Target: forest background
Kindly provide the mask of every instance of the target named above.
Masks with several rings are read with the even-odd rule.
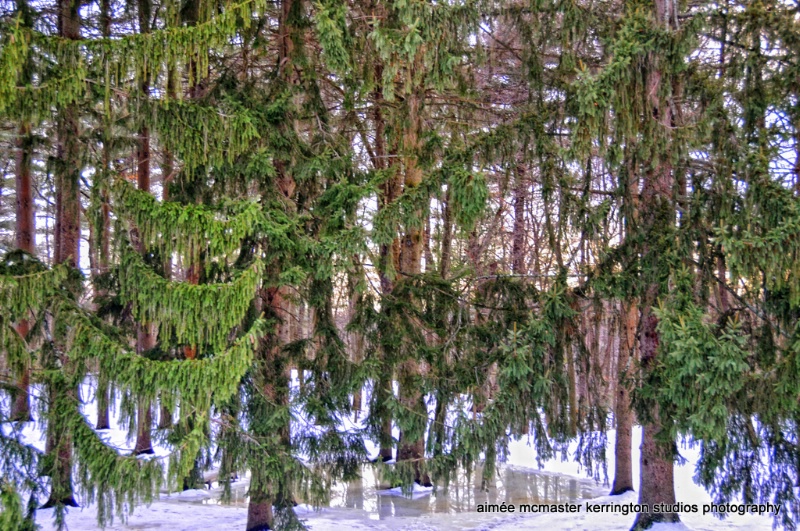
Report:
[[[300,526],[292,508],[297,500],[323,504],[332,482],[352,478],[367,458],[364,439],[375,441],[392,482],[444,485],[456,470],[481,462],[490,476],[512,437],[531,435],[538,460],[553,457],[577,439],[578,458],[593,475],[604,476],[605,431],[617,429],[612,494],[631,490],[631,429],[643,425],[640,503],[674,502],[672,474],[678,436],[690,436],[703,445],[696,478],[720,501],[735,499],[782,505],[777,523],[793,529],[800,513],[795,487],[800,481],[800,260],[800,84],[798,6],[780,1],[506,0],[396,1],[4,0],[0,4],[0,235],[3,248],[0,326],[7,407],[2,409],[0,521],[10,529],[30,528],[41,500],[63,522],[64,508],[76,505],[76,490],[99,507],[100,523],[156,496],[163,484],[191,489],[212,461],[222,466],[220,477],[251,471],[247,531]],[[100,438],[114,396],[135,443],[134,456],[120,454]],[[44,453],[20,441],[21,426],[35,418],[48,434]],[[341,419],[370,401],[364,431],[346,430]],[[678,514],[640,513],[633,527],[678,520]],[[172,450],[169,459],[148,459],[154,439]],[[98,403],[98,419],[83,417],[80,400]],[[90,381],[93,397],[81,397],[78,388]],[[291,374],[297,374],[299,390],[290,392]]]

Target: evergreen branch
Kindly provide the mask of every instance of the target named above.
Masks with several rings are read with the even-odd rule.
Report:
[[[195,284],[167,280],[153,272],[144,262],[141,256],[132,249],[126,248],[123,253],[119,276],[120,284],[120,296],[123,302],[132,304],[132,312],[137,322],[144,324],[157,324],[159,328],[159,340],[165,345],[173,341],[186,345],[209,345],[213,350],[225,344],[232,330],[241,323],[256,294],[256,290],[261,278],[262,264],[258,260],[242,272],[230,283],[216,284]]]
[[[85,418],[74,405],[60,414],[68,416],[68,424],[74,443],[75,453],[78,460],[78,475],[80,487],[89,503],[97,502],[98,525],[104,526],[112,522],[114,513],[120,515],[124,521],[127,514],[132,513],[135,507],[143,503],[148,504],[157,498],[164,476],[164,467],[159,459],[140,459],[135,456],[123,456],[108,446],[88,424]],[[197,452],[193,447],[187,450]]]
[[[179,398],[186,407],[191,406],[199,412],[208,410],[212,402],[223,403],[236,393],[239,382],[250,367],[259,338],[265,333],[267,322],[260,319],[228,349],[211,357],[193,360],[154,361],[130,351],[109,337],[78,308],[68,301],[61,299],[55,303],[54,316],[61,322],[70,325],[70,339],[67,351],[70,362],[79,363],[94,359],[98,361],[100,371],[109,376],[117,387],[128,389],[136,396],[153,400],[159,397],[168,406],[173,407]]]
[[[129,183],[119,178],[113,188],[118,207],[138,231],[140,240],[147,249],[158,249],[163,256],[180,255],[186,263],[195,264],[200,262],[201,255],[211,258],[229,255],[240,249],[241,242],[260,228],[265,227],[275,232],[283,228],[261,215],[261,206],[255,201],[235,203],[228,205],[235,214],[223,220],[217,212],[204,206],[165,202],[159,203],[151,194],[136,189]],[[207,266],[211,260],[206,260]]]
[[[18,276],[0,275],[0,305],[2,305],[3,317],[13,322],[29,317],[31,312],[38,313],[47,305],[51,297],[59,291],[69,275],[69,269],[64,265],[58,265],[48,270]]]

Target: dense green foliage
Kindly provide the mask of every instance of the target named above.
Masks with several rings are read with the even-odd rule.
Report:
[[[397,446],[397,465],[376,464],[388,481],[407,486],[414,480],[445,486],[457,471],[482,462],[488,480],[514,437],[530,437],[537,461],[565,454],[568,443],[579,441],[576,458],[593,477],[605,481],[605,436],[620,386],[629,386],[638,422],[655,427],[662,447],[686,436],[703,445],[697,478],[718,499],[781,503],[780,524],[793,529],[800,513],[794,488],[800,481],[800,37],[797,8],[782,2],[573,1],[397,0],[362,2],[146,0],[16,2],[0,6],[0,155],[5,177],[32,178],[38,194],[37,257],[9,245],[0,267],[0,341],[3,387],[14,400],[30,376],[37,421],[49,434],[45,452],[21,443],[19,426],[4,409],[0,434],[0,529],[31,527],[40,494],[54,491],[59,524],[73,488],[85,503],[96,502],[101,525],[157,497],[160,487],[195,487],[203,468],[215,463],[228,490],[232,473],[250,470],[250,526],[299,527],[293,503],[325,504],[334,483],[356,477],[367,460],[367,439],[389,455]],[[120,421],[133,436],[152,432],[170,459],[128,456],[105,444],[83,413],[84,402],[119,397]],[[636,344],[629,360],[620,358],[626,306],[636,307]],[[71,269],[62,247],[73,224],[89,244]],[[4,179],[0,225],[3,238],[12,232]],[[68,218],[72,178],[83,219]],[[367,413],[355,429],[344,428],[364,407]]]

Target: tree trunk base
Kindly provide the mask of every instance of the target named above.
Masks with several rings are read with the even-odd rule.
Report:
[[[385,463],[393,459],[393,453],[391,448],[381,448],[379,454],[372,462],[376,463],[379,461]]]
[[[634,491],[633,487],[631,486],[624,486],[620,487],[617,487],[613,488],[611,492],[610,491],[609,496],[614,496],[621,495],[625,493]]]
[[[48,499],[46,503],[39,508],[41,509],[47,509],[59,506],[71,507],[76,508],[80,507],[80,506],[75,499],[74,496],[71,495],[66,498],[59,500],[51,499],[53,498]]]
[[[401,433],[397,457],[397,462],[408,461],[415,461],[414,466],[414,482],[420,485],[427,487],[433,486],[427,473],[422,473],[422,468],[419,461],[424,460],[424,441],[421,439],[412,443],[405,443],[403,434]]]
[[[271,499],[255,502],[251,499],[248,508],[248,515],[246,531],[263,531],[272,530],[271,526],[273,522],[274,518],[272,503]]]
[[[137,437],[133,453],[135,455],[150,455],[154,453],[152,445],[151,431],[152,421],[152,411],[150,401],[142,401],[139,405],[137,413]]]
[[[15,422],[29,422],[33,420],[30,412],[30,408],[27,394],[21,396],[17,396],[13,402],[9,417],[10,421]]]
[[[97,408],[97,415],[96,430],[103,430],[110,429],[109,402],[109,391],[106,385],[98,384],[98,389],[96,394]]]
[[[353,395],[352,400],[352,408],[356,422],[359,419],[362,406],[362,389],[359,388]]]
[[[639,530],[648,529],[657,523],[674,523],[680,521],[679,514],[672,512],[658,513],[653,510],[655,505],[664,504],[670,507],[676,504],[674,485],[674,465],[673,456],[675,451],[674,444],[666,443],[658,439],[658,433],[661,428],[657,408],[653,413],[654,423],[645,424],[643,428],[641,452],[641,475],[639,497],[638,503],[647,507],[649,512],[638,513],[631,530]]]
[[[658,523],[676,523],[680,521],[680,519],[677,513],[638,513],[633,525],[630,531],[639,531],[649,529],[654,525]]]
[[[134,449],[133,454],[134,455],[138,456],[139,455],[152,455],[155,453],[151,445],[148,447],[140,449],[138,448]]]

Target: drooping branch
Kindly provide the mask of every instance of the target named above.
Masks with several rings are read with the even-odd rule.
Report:
[[[220,284],[196,284],[167,280],[153,272],[143,261],[141,256],[131,250],[123,251],[123,258],[120,270],[120,295],[123,301],[132,304],[132,312],[138,323],[158,325],[160,341],[164,343],[176,342],[180,344],[221,346],[225,344],[231,331],[241,323],[255,295],[262,267],[259,261],[239,274],[233,282]]]

